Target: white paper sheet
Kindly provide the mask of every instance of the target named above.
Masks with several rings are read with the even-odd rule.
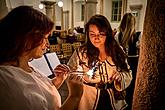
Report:
[[[47,76],[52,75],[52,74],[51,70],[50,70],[45,58],[44,55],[40,58],[36,59],[34,59],[30,62],[29,63],[29,64],[40,72],[46,75]],[[53,53],[46,53],[46,55],[49,61],[51,66],[53,69],[58,65],[60,64],[60,62],[55,52],[51,52]]]

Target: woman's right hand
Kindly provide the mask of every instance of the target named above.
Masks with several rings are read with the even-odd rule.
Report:
[[[78,76],[77,74],[70,74],[67,79],[67,83],[70,97],[76,97],[80,98],[82,96],[83,92],[83,85],[82,76]]]

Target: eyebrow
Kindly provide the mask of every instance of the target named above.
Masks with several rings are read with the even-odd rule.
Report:
[[[88,31],[91,32],[96,33],[93,31]]]
[[[103,32],[99,32],[99,34],[105,34],[105,32],[101,31]],[[93,31],[88,31],[94,33],[96,32]]]

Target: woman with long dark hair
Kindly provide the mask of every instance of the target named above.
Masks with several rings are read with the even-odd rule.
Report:
[[[126,108],[127,104],[125,101],[125,90],[129,85],[132,79],[132,75],[128,65],[127,62],[127,57],[125,53],[122,49],[118,44],[112,35],[112,30],[110,24],[105,16],[101,15],[93,15],[89,20],[85,26],[86,43],[80,47],[74,52],[69,61],[68,64],[72,71],[76,71],[83,72],[84,90],[83,95],[80,102],[78,110],[121,110],[125,108]]]

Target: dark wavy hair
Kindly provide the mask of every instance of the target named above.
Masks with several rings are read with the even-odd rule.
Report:
[[[92,63],[98,60],[99,52],[98,48],[95,47],[91,42],[89,38],[89,26],[92,25],[96,25],[100,32],[104,32],[106,34],[105,47],[106,54],[109,56],[111,56],[114,63],[118,70],[119,71],[129,71],[127,67],[127,65],[125,61],[127,56],[126,55],[119,45],[118,44],[114,38],[113,36],[112,38],[112,29],[110,24],[106,17],[102,15],[97,15],[97,14],[93,16],[89,19],[89,20],[85,26],[86,43],[79,49],[81,49],[88,54],[87,55],[87,56],[89,60],[88,63],[89,66],[92,66]]]
[[[49,33],[53,28],[54,24],[48,17],[41,12],[29,6],[20,6],[13,9],[13,10],[9,12],[7,16],[6,16],[1,20],[0,21],[0,33],[1,37],[0,44],[0,64],[5,62],[12,61],[18,61],[18,58],[23,54],[21,53],[30,51],[35,48],[41,44],[43,40],[45,35]]]

